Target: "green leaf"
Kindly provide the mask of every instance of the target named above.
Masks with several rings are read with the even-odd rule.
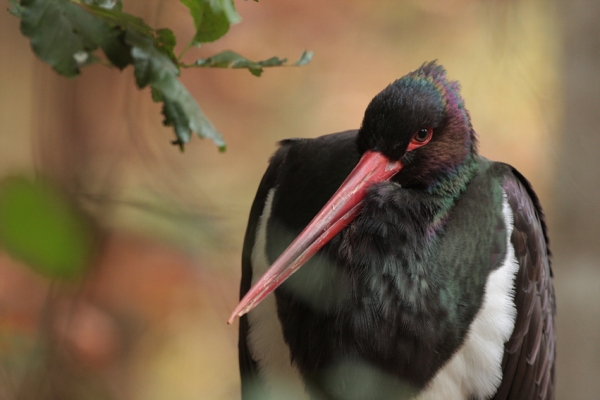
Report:
[[[0,183],[0,242],[7,252],[14,257],[22,260],[38,272],[49,277],[74,278],[84,273],[92,252],[93,235],[85,220],[52,186],[31,182],[22,177],[11,177]]]
[[[263,61],[254,62],[232,51],[224,51],[206,59],[200,59],[196,61],[195,66],[201,67],[224,68],[234,68],[238,69],[243,68],[247,69],[254,75],[259,77],[262,73],[264,67],[282,66],[287,60],[285,59],[280,59],[275,56]]]
[[[182,151],[184,147],[184,144],[189,142],[191,135],[190,121],[185,111],[182,107],[180,103],[172,101],[168,99],[163,99],[164,104],[163,107],[163,114],[165,118],[163,122],[165,126],[173,126],[177,137],[172,143],[179,146]]]
[[[83,3],[87,5],[92,5],[109,10],[114,10],[121,11],[122,9],[122,0],[82,0]]]
[[[162,102],[164,101],[162,95],[159,91],[152,87],[151,88],[151,92],[152,100],[155,102]]]
[[[106,56],[111,63],[122,70],[130,64],[132,64],[131,49],[124,41],[124,32],[115,26],[111,31],[109,36],[106,36],[102,43],[100,44]]]
[[[112,29],[109,34],[105,35],[100,44],[108,59],[118,68],[122,69],[133,62],[131,55],[131,47],[125,43],[125,33],[128,31],[134,31],[146,36],[154,38],[155,33],[153,29],[144,22],[141,18],[125,13],[121,11],[120,2],[117,2],[112,9],[102,6],[103,3],[108,3],[112,0],[88,0],[85,7],[88,11],[102,20]],[[157,37],[157,45],[162,47],[167,54],[170,52],[173,57],[172,50],[175,44],[175,38],[172,32],[168,29],[160,29],[156,31]]]
[[[263,68],[281,66],[286,65],[287,59],[281,59],[277,57],[272,57],[266,60],[254,62],[244,57],[235,52],[227,50],[205,59],[199,59],[192,65],[199,67],[247,69],[255,76],[262,76]],[[307,64],[310,60],[312,56],[312,52],[308,52],[304,51],[298,61],[292,65],[297,66],[301,66]]]
[[[227,17],[230,24],[236,24],[241,21],[241,17],[237,12],[235,8],[233,0],[214,0],[208,2],[212,3],[216,3],[219,5],[215,6],[213,4],[213,8],[218,8],[222,9]]]
[[[311,61],[313,56],[313,52],[304,50],[300,57],[293,65],[296,66],[303,66],[307,64]]]
[[[179,71],[171,59],[156,47],[153,39],[133,31],[127,31],[125,38],[126,43],[132,47],[132,55],[134,62],[134,72],[137,84],[141,88],[150,85],[153,93],[153,99],[160,99],[164,102],[163,111],[165,118],[165,125],[174,127],[177,137],[176,144],[182,146],[190,141],[190,133],[195,132],[198,136],[210,138],[222,151],[226,147],[221,135],[203,113],[193,97],[178,79]]]
[[[9,0],[9,4],[10,6],[8,9],[9,13],[10,13],[15,16],[20,17],[22,16],[23,9],[17,0]]]
[[[22,0],[21,5],[21,30],[23,34],[31,39],[31,45],[35,53],[44,61],[51,65],[57,72],[68,77],[78,76],[81,67],[93,61],[91,54],[106,38],[111,36],[109,26],[99,18],[87,12],[82,7],[65,0]]]
[[[228,32],[230,25],[242,21],[239,15],[236,11],[232,0],[180,0],[189,10],[194,22],[196,33],[194,36],[193,41],[196,45],[217,40]]]
[[[156,37],[155,42],[156,46],[172,59],[175,62],[177,62],[177,58],[174,53],[174,49],[176,45],[176,38],[174,34],[171,29],[166,28],[156,30]]]
[[[118,27],[122,32],[132,30],[147,36],[154,36],[154,31],[150,26],[146,24],[144,20],[135,16],[121,11],[117,8],[113,9],[107,9],[93,4],[84,6],[88,11],[94,15],[100,18],[112,27]]]

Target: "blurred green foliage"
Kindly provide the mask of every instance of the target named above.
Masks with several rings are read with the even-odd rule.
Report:
[[[43,183],[34,183],[21,176],[6,178],[0,185],[0,242],[5,250],[14,257],[22,260],[40,274],[53,278],[73,279],[79,276],[85,271],[92,252],[93,238],[92,231],[82,215],[50,185]]]
[[[180,67],[193,67],[246,68],[255,76],[260,76],[263,66],[281,66],[286,61],[273,57],[265,61],[253,62],[232,52],[221,53],[208,59],[223,58],[223,54],[231,53],[236,55],[236,59],[227,63],[201,62],[186,65],[180,61],[189,48],[217,40],[227,33],[232,24],[238,23],[241,19],[236,11],[232,0],[179,0],[187,7],[194,22],[195,34],[179,56],[175,55],[176,38],[170,28],[153,29],[140,18],[122,11],[122,0],[10,0],[10,12],[21,19],[21,32],[30,39],[33,51],[45,62],[51,65],[58,73],[67,77],[74,77],[80,74],[80,68],[99,61],[121,69],[133,65],[138,88],[151,87],[153,100],[163,103],[164,125],[173,127],[177,138],[172,142],[182,149],[189,142],[192,132],[203,138],[210,138],[221,150],[225,151],[225,143],[221,135],[203,113],[194,98],[179,80]],[[295,66],[304,65],[309,62],[312,54],[305,52]],[[105,60],[96,53],[99,47],[104,51]]]

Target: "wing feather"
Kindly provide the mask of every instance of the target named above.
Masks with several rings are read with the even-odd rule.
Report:
[[[240,297],[241,299],[250,288],[252,280],[252,272],[251,255],[254,247],[258,222],[264,207],[267,196],[270,189],[276,186],[278,177],[286,158],[289,147],[294,141],[289,139],[280,143],[281,147],[272,157],[259,186],[251,209],[243,246],[242,257],[242,275],[240,287]],[[238,350],[242,392],[242,399],[249,399],[256,396],[258,380],[258,369],[256,361],[253,359],[247,343],[247,337],[249,329],[248,317],[245,315],[240,318],[239,325],[239,333]]]
[[[517,316],[512,336],[506,344],[503,362],[503,380],[494,399],[528,400],[533,399],[554,399],[555,373],[555,326],[554,321],[556,309],[546,225],[540,203],[529,182],[516,169],[504,164],[499,164],[503,170],[503,187],[508,197],[509,204],[513,212],[514,226],[511,241],[515,249],[515,254],[520,266],[515,283],[515,302],[517,309]]]

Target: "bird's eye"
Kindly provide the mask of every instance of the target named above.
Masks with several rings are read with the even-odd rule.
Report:
[[[424,142],[428,140],[432,132],[432,128],[422,128],[416,132],[413,137],[417,142]]]
[[[433,128],[428,127],[426,128],[422,128],[415,132],[408,146],[407,151],[411,151],[424,145],[428,143],[431,139],[433,135]]]

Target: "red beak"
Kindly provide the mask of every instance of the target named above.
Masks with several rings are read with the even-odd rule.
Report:
[[[246,294],[233,312],[227,323],[232,324],[234,319],[248,313],[296,271],[358,215],[367,190],[372,184],[389,180],[403,168],[401,161],[391,161],[381,153],[372,151],[366,151],[356,166],[333,196],[299,235]]]

